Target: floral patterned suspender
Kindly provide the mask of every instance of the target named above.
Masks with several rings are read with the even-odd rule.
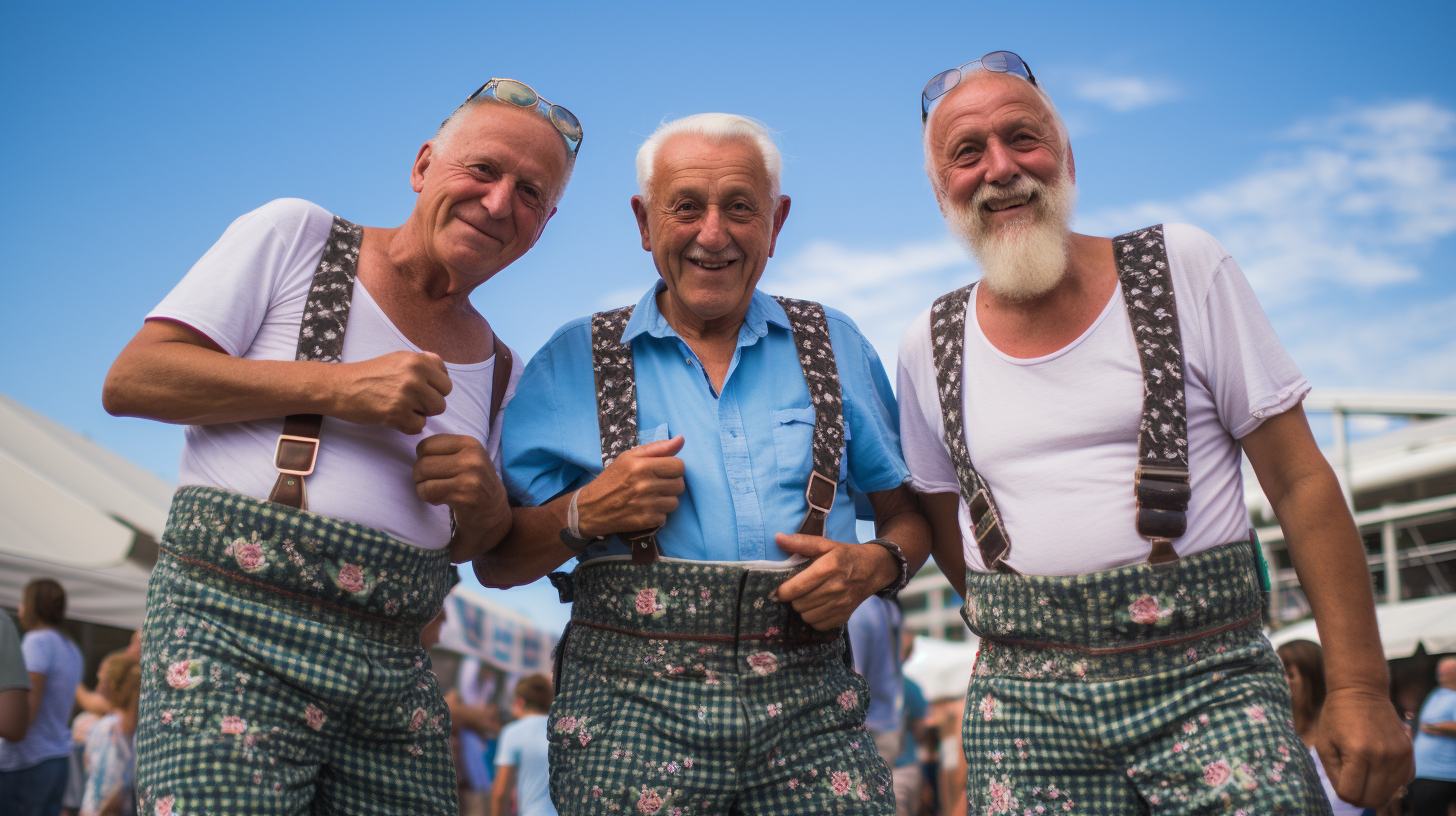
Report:
[[[815,411],[813,442],[813,466],[805,493],[808,509],[797,532],[821,536],[836,494],[844,434],[841,390],[824,311],[818,303],[779,297],[778,301],[787,314]],[[604,470],[622,453],[638,444],[636,383],[632,347],[620,341],[635,307],[629,306],[592,315],[592,354]],[[622,534],[622,539],[630,547],[634,563],[651,565],[659,556],[654,529]]]
[[[295,361],[342,362],[342,351],[363,235],[363,228],[335,215],[318,267],[315,271],[304,309]],[[300,509],[308,509],[305,479],[316,467],[323,416],[315,414],[287,416],[275,452],[275,467],[279,474],[269,497],[269,501]],[[489,420],[492,428],[508,387],[512,366],[511,353],[499,337],[495,335],[493,352],[496,356]],[[454,533],[454,516],[451,512],[452,537]]]
[[[1178,561],[1171,542],[1186,532],[1186,512],[1190,496],[1182,346],[1162,224],[1113,238],[1115,262],[1144,377],[1144,397],[1139,436],[1139,465],[1133,481],[1137,505],[1136,530],[1152,543],[1148,562],[1158,569]],[[988,570],[1015,572],[1006,562],[1012,545],[989,486],[972,465],[966,442],[962,399],[963,351],[970,285],[938,298],[931,310],[932,348],[946,440],[963,498],[967,501],[978,546]]]
[[[304,310],[295,361],[340,362],[363,234],[362,228],[336,216],[314,275]],[[270,501],[300,509],[307,509],[305,477],[314,473],[317,457],[323,416],[315,414],[287,416],[275,450],[275,467],[279,474],[269,497]]]

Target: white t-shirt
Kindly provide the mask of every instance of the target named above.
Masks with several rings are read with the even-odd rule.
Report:
[[[497,746],[496,767],[516,767],[516,800],[518,816],[558,816],[549,794],[549,784],[547,715],[530,714],[502,727]]]
[[[334,216],[311,202],[281,198],[237,219],[147,318],[178,321],[209,337],[230,355],[247,359],[289,361],[295,358],[304,304]],[[468,435],[483,440],[499,471],[500,416],[494,427],[488,427],[495,356],[482,362],[466,365],[446,364],[453,387],[443,414],[429,418],[423,433],[412,436],[376,425],[368,427],[325,416],[315,473],[306,479],[309,511],[362,524],[419,547],[437,549],[449,544],[449,508],[427,504],[418,497],[413,479],[416,445],[427,436],[440,433]],[[187,427],[179,472],[179,483],[211,486],[265,500],[277,477],[273,459],[283,417],[245,422]],[[421,352],[393,324],[356,279],[342,353],[343,363],[360,362],[402,350]],[[515,353],[506,402],[524,368]]]
[[[981,333],[974,304],[979,287],[972,291],[966,326],[963,399],[967,441],[972,461],[992,489],[1012,544],[1008,564],[1022,573],[1050,575],[1084,574],[1140,562],[1147,557],[1151,543],[1135,532],[1134,476],[1138,462],[1138,435],[1143,399],[1143,377],[1120,287],[1085,333],[1062,349],[1040,358],[1018,359],[1001,353]],[[1279,342],[1238,265],[1208,233],[1184,224],[1167,224],[1165,232],[1184,352],[1191,486],[1187,533],[1173,543],[1180,557],[1247,536],[1249,524],[1243,496],[1240,440],[1269,417],[1294,407],[1310,388]],[[960,491],[944,438],[927,310],[912,324],[900,347],[898,381],[902,447],[915,489],[925,494]],[[968,568],[985,570],[963,498],[959,514]]]

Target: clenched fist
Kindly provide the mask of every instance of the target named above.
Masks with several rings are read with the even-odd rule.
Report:
[[[507,502],[506,492],[482,443],[474,437],[454,434],[435,434],[421,441],[416,447],[417,459],[413,473],[417,493],[422,500],[433,505],[446,505],[452,510],[456,523],[455,535],[449,545],[453,563],[471,560],[493,547],[510,528],[511,512]]]
[[[329,366],[334,395],[334,408],[327,414],[356,424],[379,425],[413,435],[423,431],[428,417],[444,413],[446,406],[445,398],[453,388],[444,361],[437,354],[397,351],[366,361]]]
[[[679,436],[671,439],[641,445],[623,453],[597,478],[581,489],[578,498],[579,527],[582,534],[591,537],[654,529],[663,525],[667,517],[679,504],[677,496],[684,491],[685,464],[675,456],[682,448],[685,440]]]

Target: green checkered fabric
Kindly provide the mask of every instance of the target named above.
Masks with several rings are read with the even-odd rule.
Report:
[[[969,813],[1188,814],[1330,814],[1330,809],[1307,751],[1293,727],[1290,697],[1281,664],[1259,628],[1260,596],[1250,543],[1236,541],[1179,560],[1173,569],[1159,572],[1145,563],[1081,576],[1033,576],[999,573],[968,573],[965,618],[983,641],[968,691],[962,738],[967,760]]]
[[[449,751],[449,714],[418,638],[422,626],[438,612],[453,580],[447,553],[409,546],[375,530],[211,488],[188,486],[176,494],[149,591],[142,653],[143,681],[137,735],[137,782],[142,814],[457,814],[455,774]]]
[[[552,799],[562,816],[605,813],[685,814],[894,814],[890,773],[863,724],[870,694],[866,683],[847,663],[844,629],[818,633],[788,606],[772,599],[773,590],[798,569],[754,570],[731,564],[663,560],[649,567],[603,558],[580,566],[575,573],[576,597],[572,624],[563,640],[559,690],[548,721]]]

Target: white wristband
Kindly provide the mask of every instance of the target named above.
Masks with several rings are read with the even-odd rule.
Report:
[[[567,530],[572,537],[579,539],[585,539],[579,528],[579,520],[578,499],[580,490],[573,493],[569,503],[567,515]]]

